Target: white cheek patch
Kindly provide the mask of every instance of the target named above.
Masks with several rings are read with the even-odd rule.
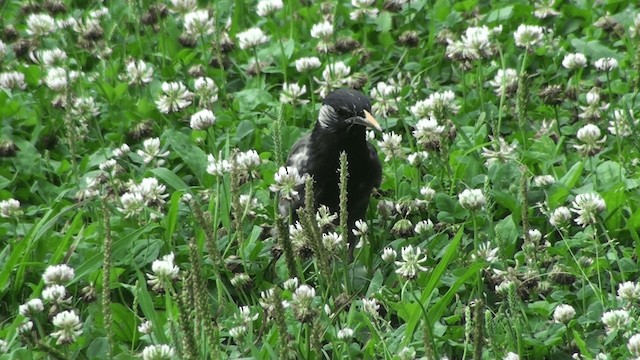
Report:
[[[336,121],[336,117],[337,115],[335,111],[331,106],[327,105],[323,105],[320,109],[319,114],[318,121],[321,127],[326,128],[332,127],[330,125]]]

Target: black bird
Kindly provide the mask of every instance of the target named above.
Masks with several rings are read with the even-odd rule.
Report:
[[[350,89],[339,89],[326,96],[319,111],[318,119],[312,132],[298,140],[291,149],[286,165],[296,168],[301,175],[308,174],[314,178],[314,194],[315,208],[325,204],[334,213],[339,212],[339,157],[341,152],[346,152],[348,161],[348,199],[347,204],[349,229],[353,229],[356,221],[364,218],[372,189],[380,187],[382,171],[381,163],[374,147],[366,141],[365,134],[367,127],[381,131],[381,127],[371,114],[371,102],[365,95],[358,91]],[[281,209],[288,213],[288,205],[293,211],[294,220],[298,219],[295,210],[304,205],[304,184],[297,187],[300,196],[291,204],[282,204]],[[353,246],[352,232],[349,231],[350,242]]]

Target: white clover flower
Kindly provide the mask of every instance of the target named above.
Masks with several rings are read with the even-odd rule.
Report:
[[[250,283],[251,282],[251,278],[247,274],[243,273],[238,273],[234,275],[234,276],[230,281],[232,285],[233,286],[237,288],[241,288]]]
[[[30,14],[27,18],[26,22],[27,28],[27,34],[33,36],[40,37],[48,35],[52,33],[56,30],[56,24],[54,18],[47,14]]]
[[[416,356],[416,352],[414,348],[412,347],[403,347],[398,354],[399,359],[402,360],[415,360]]]
[[[194,92],[199,98],[199,102],[200,106],[209,107],[218,100],[218,94],[219,88],[211,78],[205,77],[198,77],[194,83]]]
[[[383,249],[382,258],[385,262],[389,262],[390,263],[395,261],[397,257],[397,252],[393,249],[389,247],[387,247]]]
[[[210,127],[213,126],[216,120],[216,117],[211,110],[204,109],[195,113],[191,116],[190,123],[190,127],[194,130],[205,130]]]
[[[237,339],[241,338],[246,334],[247,330],[246,326],[244,325],[240,325],[234,327],[229,330],[229,334],[232,338]]]
[[[393,132],[389,133],[382,133],[382,141],[377,141],[378,145],[382,151],[385,155],[385,161],[389,161],[394,158],[400,158],[403,156],[402,145],[402,139],[401,135],[400,135]]]
[[[334,30],[333,25],[328,21],[324,21],[320,23],[318,23],[313,25],[311,31],[311,37],[318,39],[328,40],[333,34]]]
[[[109,14],[109,10],[105,7],[103,6],[89,12],[89,17],[98,19],[96,18],[107,17]]]
[[[162,259],[153,261],[152,266],[153,274],[146,274],[149,279],[148,284],[151,285],[153,290],[158,292],[162,291],[171,285],[172,282],[178,278],[179,272],[179,268],[174,263],[174,256],[173,252],[162,257]]]
[[[299,285],[299,281],[297,277],[295,277],[285,281],[283,284],[283,288],[287,290],[292,290],[296,289]]]
[[[417,103],[410,108],[411,113],[418,119],[433,117],[437,120],[440,119],[448,112],[455,114],[459,111],[460,106],[455,103],[455,94],[450,89],[445,91],[432,93],[427,99],[418,101]]]
[[[147,335],[151,333],[153,326],[152,327],[152,322],[148,320],[146,320],[140,324],[137,328],[139,332],[143,334],[147,334]]]
[[[298,105],[298,104],[302,105],[307,104],[309,100],[300,99],[307,92],[306,85],[301,86],[296,83],[283,83],[283,88],[280,94],[280,102],[284,104]]]
[[[207,167],[207,173],[216,176],[221,176],[231,171],[231,164],[228,160],[224,159],[217,159],[210,153],[207,158],[208,162]]]
[[[153,67],[141,60],[129,60],[126,65],[126,78],[130,86],[131,85],[142,85],[150,83],[153,79],[154,72]]]
[[[122,158],[130,152],[130,147],[125,143],[126,144],[122,144],[120,147],[113,150],[113,156],[116,158]]]
[[[22,335],[30,334],[33,328],[33,322],[31,321],[27,321],[23,323],[18,327],[18,333]]]
[[[555,309],[553,314],[553,318],[556,323],[567,323],[574,318],[576,313],[575,309],[571,306],[566,304],[559,304]]]
[[[171,11],[176,13],[183,14],[196,10],[197,6],[197,0],[171,0],[172,8],[171,6]]]
[[[45,288],[42,293],[42,297],[44,301],[55,305],[62,304],[67,304],[71,302],[71,298],[66,299],[66,288],[61,285],[50,285]]]
[[[408,279],[412,279],[416,278],[419,272],[424,272],[428,269],[420,264],[424,263],[427,259],[426,254],[422,254],[422,249],[418,248],[414,249],[412,245],[407,246],[402,248],[401,253],[402,261],[395,261],[395,263],[398,268],[395,272],[400,275]]]
[[[60,67],[51,67],[47,72],[47,74],[44,79],[45,84],[52,90],[56,92],[60,92],[66,89],[68,82],[67,73],[65,69]]]
[[[579,140],[583,143],[579,145],[574,145],[575,150],[576,149],[584,155],[592,155],[596,153],[600,150],[602,144],[606,143],[606,136],[602,136],[600,129],[596,125],[592,124],[587,124],[578,130],[577,135],[578,140]]]
[[[371,315],[372,316],[377,317],[378,315],[378,311],[380,307],[380,305],[378,304],[376,299],[369,299],[363,298],[362,301],[362,307],[363,311]]]
[[[141,193],[135,192],[126,192],[120,196],[120,206],[116,208],[126,217],[124,218],[129,218],[140,214],[145,208],[145,201]]]
[[[236,35],[239,41],[239,45],[242,50],[252,48],[267,42],[269,39],[263,32],[259,27],[255,27],[247,30]]]
[[[634,24],[629,27],[630,37],[634,38],[640,36],[640,13],[636,13],[635,17],[634,18],[633,23]]]
[[[26,87],[25,76],[23,73],[15,71],[11,71],[9,72],[4,72],[0,73],[0,89],[12,90],[17,89],[24,90]]]
[[[46,66],[62,65],[68,57],[65,51],[58,48],[48,50],[43,50],[38,53],[36,60]]]
[[[4,340],[0,339],[0,354],[3,354],[8,353],[9,349],[9,344]]]
[[[619,300],[623,300],[629,302],[635,302],[640,299],[640,284],[630,281],[626,281],[628,282],[621,283],[618,288],[617,292],[617,296]]]
[[[321,97],[325,97],[328,93],[337,88],[344,86],[347,82],[347,78],[349,75],[351,69],[341,61],[338,61],[334,63],[327,65],[323,71],[322,75],[323,79],[321,80],[315,77],[314,76],[314,81],[320,85],[317,91]]]
[[[74,278],[75,274],[74,269],[65,264],[56,265],[48,266],[45,271],[42,277],[46,285],[57,284],[63,284],[69,282]]]
[[[5,56],[7,52],[8,47],[7,46],[1,39],[0,41],[0,60],[2,60]]]
[[[640,357],[640,334],[635,334],[629,338],[627,346],[628,350],[636,357]]]
[[[498,69],[498,70],[495,76],[492,80],[487,83],[494,88],[494,92],[497,96],[501,96],[503,93],[507,95],[512,94],[517,90],[518,80],[518,75],[515,69],[508,68],[506,69]]]
[[[495,140],[492,144],[492,148],[484,147],[483,146],[481,156],[486,159],[484,165],[488,168],[492,165],[498,163],[505,163],[511,160],[516,160],[516,144],[511,145],[506,142],[502,137],[498,137],[497,146],[496,147]]]
[[[136,184],[131,187],[132,192],[140,194],[144,200],[146,205],[161,205],[165,203],[165,199],[169,196],[169,194],[165,194],[166,186],[159,183],[157,179],[152,177],[146,177],[148,178],[143,178],[140,184]]]
[[[254,178],[259,177],[258,169],[262,162],[259,155],[256,150],[251,149],[245,152],[238,152],[235,157],[235,162],[238,168],[242,175],[248,176]]]
[[[483,207],[486,203],[486,199],[484,194],[481,189],[466,189],[461,192],[458,196],[459,201],[461,206],[466,209],[471,210],[477,210]]]
[[[256,314],[252,314],[249,306],[241,306],[239,309],[239,313],[233,315],[236,322],[244,324],[248,324],[258,319],[259,314],[255,313]]]
[[[163,82],[162,89],[163,94],[155,102],[160,112],[165,114],[178,111],[191,105],[194,94],[188,90],[182,82]]]
[[[333,253],[337,252],[338,250],[342,248],[344,244],[343,240],[342,235],[335,232],[328,233],[322,233],[322,243],[324,247],[328,252]]]
[[[606,209],[606,205],[600,194],[595,193],[578,194],[572,203],[571,211],[579,215],[575,220],[576,223],[584,227],[588,225],[596,222],[596,215]]]
[[[533,177],[533,184],[537,187],[546,187],[552,185],[556,182],[555,178],[551,175],[542,175],[538,176]]]
[[[502,359],[505,360],[520,360],[520,357],[516,353],[510,352]]]
[[[561,206],[556,209],[550,214],[549,221],[551,225],[557,227],[561,227],[571,220],[572,217],[570,209],[564,206]]]
[[[274,192],[279,192],[282,199],[292,200],[298,196],[298,192],[295,188],[304,183],[304,177],[299,174],[297,168],[293,167],[280,167],[278,171],[274,176],[275,183],[270,186],[270,190]]]
[[[609,334],[612,332],[624,330],[629,323],[630,318],[628,310],[621,309],[619,310],[608,311],[603,314],[601,319],[606,328],[606,333]]]
[[[632,127],[635,128],[640,121],[635,119],[634,118],[632,113],[628,113],[624,110],[616,109],[613,113],[613,120],[609,121],[608,131],[613,135],[621,137],[627,137],[633,134]]]
[[[308,285],[304,284],[299,286],[296,290],[293,295],[292,300],[299,303],[304,302],[310,302],[315,296],[315,289]]]
[[[490,29],[486,26],[482,26],[480,27],[470,27],[466,29],[460,40],[447,40],[448,44],[446,50],[446,54],[449,59],[456,60],[474,61],[483,58],[487,58],[494,54],[490,38],[494,33],[494,29]]]
[[[12,199],[4,200],[0,201],[0,217],[5,218],[11,218],[21,216],[23,212],[20,208],[20,203],[18,200]]]
[[[599,59],[594,62],[594,65],[597,70],[602,71],[608,72],[617,68],[618,66],[618,62],[616,59],[608,57],[604,57]]]
[[[375,87],[370,91],[370,95],[374,102],[371,110],[375,113],[379,113],[386,117],[390,114],[398,111],[398,103],[402,100],[399,95],[401,88],[396,85],[383,82],[378,82]]]
[[[538,45],[542,41],[544,33],[544,29],[541,27],[533,25],[527,25],[521,24],[517,29],[514,35],[516,46],[521,47],[532,48]]]
[[[420,189],[420,193],[424,198],[425,201],[430,202],[435,198],[436,192],[436,191],[429,186],[425,186]]]
[[[295,66],[297,71],[301,73],[304,72],[310,71],[320,67],[321,65],[319,58],[315,57],[302,57],[304,58],[297,59],[295,62]]]
[[[256,13],[261,17],[265,17],[283,8],[283,0],[260,0],[257,5],[256,9]]]
[[[418,166],[426,162],[429,157],[429,153],[425,151],[417,151],[419,152],[414,152],[408,155],[407,158],[408,163],[412,165],[413,166]]]
[[[559,12],[552,8],[555,4],[555,0],[540,0],[535,3],[535,9],[533,13],[536,18],[543,19],[554,16],[559,15]]]
[[[368,224],[364,221],[360,219],[355,222],[355,229],[352,229],[353,234],[356,236],[363,236],[367,234],[368,232]]]
[[[354,335],[354,330],[350,328],[346,327],[344,328],[339,330],[337,334],[338,339],[345,341],[351,339]]]
[[[155,160],[157,165],[158,166],[162,166],[165,162],[164,158],[168,157],[170,153],[169,151],[161,152],[161,146],[159,138],[150,138],[143,141],[143,150],[137,150],[137,154],[142,157],[145,164],[149,164]]]
[[[432,115],[427,118],[423,118],[418,121],[415,126],[415,129],[412,133],[417,140],[417,144],[421,145],[430,146],[431,144],[435,144],[439,142],[446,128],[442,125],[439,125],[437,120]],[[419,113],[422,112],[414,107],[421,105],[417,104],[410,110],[413,112],[415,111]]]
[[[73,100],[73,105],[70,111],[71,115],[78,119],[87,120],[98,116],[100,112],[98,106],[95,101],[92,97],[79,97]]]
[[[78,336],[82,335],[82,326],[79,316],[73,311],[63,311],[54,316],[52,322],[57,331],[51,333],[51,336],[57,339],[56,344],[68,344],[74,342]]]
[[[145,347],[142,352],[142,360],[168,360],[173,359],[175,355],[175,351],[173,347],[168,345],[162,344],[160,345],[150,345]],[[178,1],[173,0],[174,3]]]
[[[563,67],[569,70],[573,70],[586,67],[587,63],[587,60],[584,54],[580,53],[570,53],[564,56],[562,63]]]
[[[539,230],[535,229],[530,229],[528,232],[527,236],[529,240],[536,243],[540,241],[542,237],[542,233]]]
[[[204,36],[213,34],[214,30],[214,24],[213,19],[211,19],[207,10],[197,10],[185,14],[184,19],[184,25],[185,31],[188,35],[195,36]]]
[[[316,310],[313,305],[313,301],[315,296],[315,289],[308,285],[303,284],[298,287],[295,291],[292,297],[291,305],[293,309],[294,315],[298,320],[303,321],[307,321],[315,314]]]
[[[351,0],[351,4],[356,9],[350,13],[350,19],[354,21],[358,20],[363,17],[368,17],[373,18],[377,17],[379,10],[375,6],[376,0]]]
[[[476,253],[471,255],[471,259],[478,261],[484,261],[488,263],[493,263],[498,260],[498,256],[499,248],[492,248],[491,243],[488,241],[479,245]]]
[[[426,234],[428,232],[432,230],[434,226],[433,222],[429,219],[425,220],[423,220],[418,222],[415,226],[414,228],[414,232],[418,235]]]
[[[44,306],[42,300],[38,298],[34,298],[27,301],[26,303],[19,306],[19,313],[24,316],[29,318],[34,316],[40,313],[44,310]]]

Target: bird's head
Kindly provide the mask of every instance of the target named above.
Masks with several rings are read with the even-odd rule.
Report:
[[[358,91],[350,89],[339,89],[334,91],[326,96],[320,109],[317,126],[326,130],[333,132],[349,133],[353,130],[364,133],[364,129],[368,127],[379,131],[383,131],[375,118],[371,114],[371,103],[368,97]]]

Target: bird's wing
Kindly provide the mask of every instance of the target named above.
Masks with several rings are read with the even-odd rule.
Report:
[[[309,158],[310,154],[309,146],[310,140],[310,134],[307,134],[298,140],[292,147],[288,156],[286,164],[288,166],[296,168],[301,176],[308,171],[307,166],[307,162]]]
[[[296,168],[301,176],[309,172],[309,168],[307,164],[310,152],[309,146],[310,142],[310,134],[307,134],[298,140],[292,147],[286,162],[286,166]],[[288,216],[291,211],[293,211],[293,216],[294,222],[297,218],[296,209],[303,205],[304,201],[304,184],[297,186],[298,198],[292,201],[283,199],[280,199],[278,209],[281,215]]]

